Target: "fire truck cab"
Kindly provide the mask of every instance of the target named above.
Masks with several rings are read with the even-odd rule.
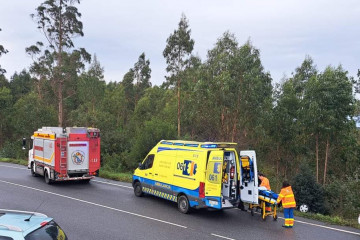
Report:
[[[100,166],[100,130],[95,128],[75,127],[69,127],[65,128],[59,127],[43,127],[35,131],[32,137],[31,136],[32,141],[29,152],[28,167],[30,169],[33,176],[44,176],[46,183],[50,184],[55,181],[80,180],[88,181],[98,175]]]

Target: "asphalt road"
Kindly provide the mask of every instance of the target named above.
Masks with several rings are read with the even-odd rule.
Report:
[[[231,209],[223,211],[196,210],[186,215],[179,212],[175,203],[151,196],[147,196],[139,198],[134,196],[131,184],[97,178],[88,184],[76,182],[56,183],[52,185],[47,185],[42,177],[32,177],[29,170],[23,166],[5,163],[0,163],[0,208],[42,212],[53,218],[63,228],[70,240],[150,239],[218,239],[277,239],[320,239],[333,240],[346,239],[360,239],[360,230],[345,227],[330,225],[315,221],[295,217],[294,229],[285,229],[281,227],[283,220],[280,216],[277,222],[270,217],[264,222],[259,215],[251,216],[250,212],[243,212],[236,209]]]

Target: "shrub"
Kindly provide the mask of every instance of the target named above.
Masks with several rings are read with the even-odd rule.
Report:
[[[311,211],[318,213],[326,213],[327,211],[325,206],[324,195],[324,190],[322,186],[316,182],[316,180],[314,176],[307,166],[303,166],[300,168],[300,172],[293,180],[293,184],[292,186],[297,204],[297,205],[306,204],[308,205]]]
[[[326,186],[325,191],[327,201],[331,210],[331,213],[342,216],[347,219],[356,219],[360,211],[360,200],[359,196],[360,190],[360,168],[352,174],[342,179],[331,178],[330,183]]]

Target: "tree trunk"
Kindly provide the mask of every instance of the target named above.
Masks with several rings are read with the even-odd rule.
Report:
[[[237,125],[239,113],[240,104],[241,100],[241,95],[239,94],[237,99],[237,103],[235,111],[234,121],[233,123],[232,138],[232,142],[236,141],[235,140],[235,139],[237,132]]]
[[[327,168],[328,159],[329,145],[329,136],[327,139],[326,146],[325,158],[324,173],[323,184],[324,186],[326,182]]]
[[[220,136],[221,134],[221,138],[222,142],[224,140],[224,136],[225,126],[224,127],[225,122],[223,121],[225,121],[224,108],[222,108],[221,111],[221,131]]]
[[[276,189],[279,189],[279,163],[280,161],[279,144],[277,144],[277,151],[276,166]]]
[[[232,137],[231,141],[234,142],[235,141],[236,131],[237,133],[236,128],[236,119],[237,121],[236,117],[233,124],[232,135]]]
[[[319,147],[318,145],[319,137],[317,133],[316,138],[316,178],[318,184],[319,182]]]
[[[58,83],[58,121],[59,127],[63,127],[63,85],[62,72],[61,74],[62,68],[61,70],[62,62],[62,44],[63,40],[62,21],[62,14],[61,12],[63,1],[60,1],[60,7],[59,26],[59,37],[58,56],[58,67],[57,71],[58,73],[56,77],[59,79],[57,79]]]
[[[177,90],[178,106],[178,112],[177,116],[178,124],[178,138],[180,138],[181,132],[181,120],[180,122],[181,116],[181,111],[180,106],[181,108],[180,97],[180,92],[181,80],[179,77],[177,84],[178,82],[177,86]]]
[[[59,127],[63,127],[63,103],[62,86],[62,82],[61,79],[59,83],[58,87],[59,85],[58,94],[58,119]]]

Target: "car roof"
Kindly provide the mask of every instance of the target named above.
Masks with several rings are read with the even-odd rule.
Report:
[[[29,233],[43,226],[42,223],[49,222],[53,219],[46,216],[46,215],[34,212],[30,212],[10,210],[6,210],[0,209],[0,236],[5,236],[14,237],[25,236]],[[29,222],[25,220],[30,218]]]

